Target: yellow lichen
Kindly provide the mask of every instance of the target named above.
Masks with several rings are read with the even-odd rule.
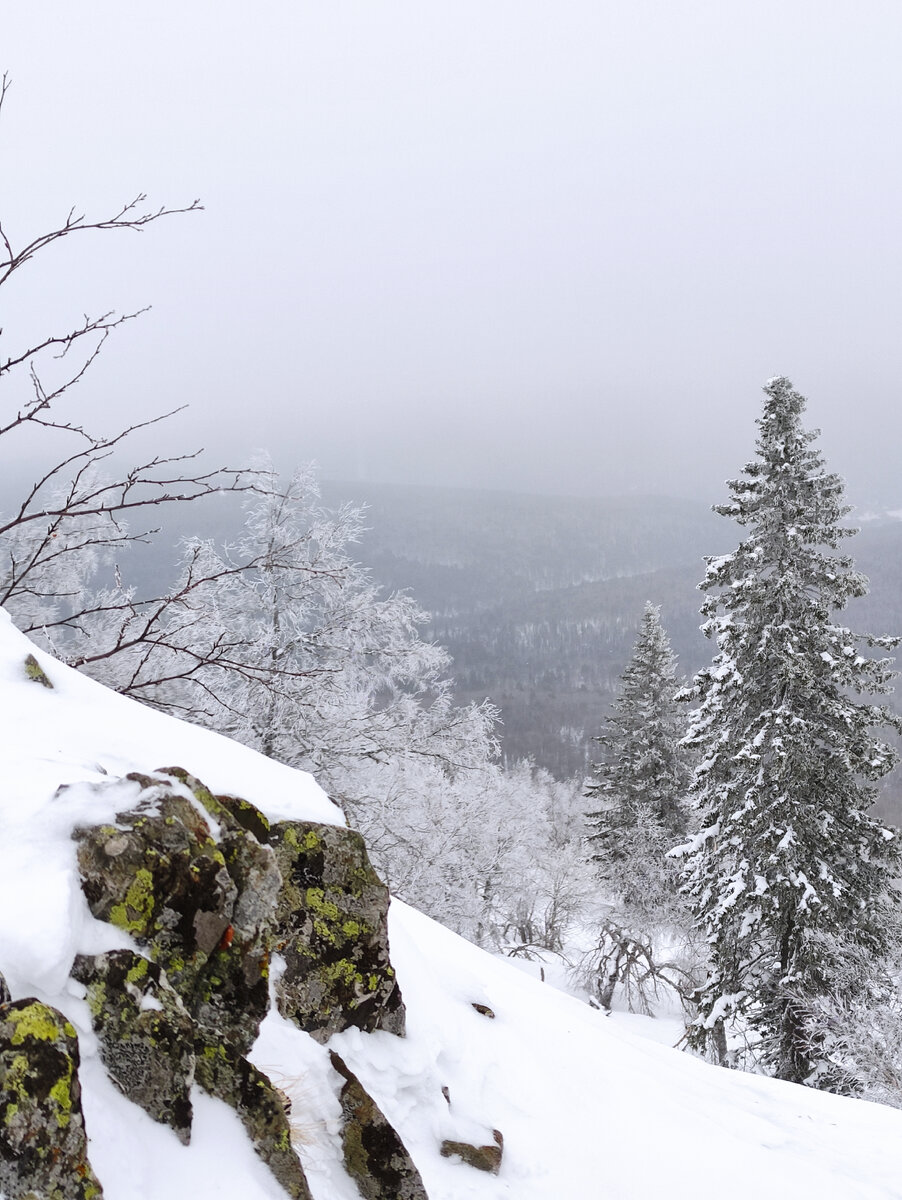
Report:
[[[124,902],[113,905],[110,911],[110,920],[112,924],[129,932],[138,934],[147,933],[153,910],[153,877],[150,871],[145,868],[139,868],[126,894]]]
[[[27,1037],[51,1042],[60,1036],[60,1028],[52,1014],[52,1010],[40,1002],[35,1002],[22,1009],[7,1011],[2,1017],[14,1025],[14,1031],[10,1040],[12,1045],[22,1045]]]
[[[127,973],[126,978],[129,983],[136,983],[147,975],[148,967],[148,960],[141,958]]]

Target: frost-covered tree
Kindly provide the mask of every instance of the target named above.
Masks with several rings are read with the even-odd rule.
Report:
[[[107,684],[146,703],[215,728],[274,758],[314,773],[325,788],[357,818],[362,808],[378,808],[386,776],[374,768],[419,759],[442,770],[480,767],[495,756],[494,724],[498,713],[491,704],[455,706],[447,673],[451,659],[442,648],[420,638],[419,627],[426,617],[407,593],[384,594],[348,551],[361,535],[363,511],[351,505],[334,511],[323,509],[313,472],[301,469],[283,489],[268,463],[260,461],[254,472],[261,489],[247,500],[246,525],[240,537],[226,548],[195,539],[186,544],[181,578],[165,598],[151,603],[99,597],[95,606],[103,616],[79,636],[76,663]]]
[[[380,799],[359,811],[360,827],[375,863],[395,894],[479,944],[520,957],[540,956],[545,952],[561,953],[592,896],[590,869],[584,858],[584,825],[578,781],[558,781],[529,761],[520,761],[505,769],[489,761],[480,767],[441,771],[436,764],[408,759],[378,766],[370,776],[373,796]]]
[[[819,433],[802,428],[805,399],[782,377],[767,382],[755,458],[729,486],[732,499],[714,510],[742,525],[746,535],[732,554],[707,560],[703,630],[719,647],[711,665],[699,674],[689,694],[700,700],[687,742],[701,753],[692,791],[700,812],[700,831],[687,846],[686,890],[709,944],[710,968],[691,1035],[691,1044],[727,1060],[725,1022],[745,1031],[756,1062],[777,1077],[827,1088],[841,1086],[830,1063],[829,1048],[811,1018],[821,995],[852,1002],[850,992],[865,981],[843,969],[844,946],[867,959],[874,974],[887,947],[892,878],[899,865],[899,838],[868,815],[876,781],[892,767],[895,755],[874,731],[899,722],[884,708],[864,698],[889,691],[892,659],[868,657],[867,647],[891,648],[898,640],[857,636],[834,620],[849,600],[866,594],[867,582],[839,547],[854,531],[844,526],[843,484],[812,445]]]
[[[592,853],[603,880],[632,917],[661,917],[672,904],[676,890],[676,872],[666,852],[687,833],[686,803],[691,777],[688,754],[681,743],[686,731],[685,712],[674,700],[677,692],[676,661],[660,619],[660,609],[649,602],[646,606],[631,659],[621,678],[621,690],[596,741],[603,751],[585,791],[591,807],[588,815]]]

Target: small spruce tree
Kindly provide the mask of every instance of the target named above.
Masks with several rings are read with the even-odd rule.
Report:
[[[594,778],[587,784],[586,795],[595,808],[588,813],[592,854],[602,876],[629,915],[636,918],[665,916],[676,891],[676,873],[665,852],[686,834],[686,802],[691,776],[687,752],[680,742],[687,730],[684,713],[674,700],[677,690],[676,661],[660,619],[660,608],[647,603],[631,659],[621,678],[621,691],[596,741],[602,748],[602,757],[593,767]]]
[[[843,480],[827,471],[821,453],[811,446],[819,433],[802,428],[805,400],[782,376],[767,383],[755,458],[729,486],[732,499],[714,510],[735,520],[747,533],[733,554],[707,560],[703,631],[719,645],[713,663],[698,675],[688,695],[700,700],[687,743],[702,753],[692,788],[701,815],[700,831],[687,846],[686,890],[708,941],[710,965],[689,1043],[727,1062],[725,1023],[736,1017],[748,1034],[756,1062],[775,1076],[826,1088],[839,1086],[824,1039],[811,1018],[819,998],[860,985],[842,967],[843,947],[865,957],[877,972],[888,941],[891,880],[899,862],[899,838],[868,815],[877,780],[893,766],[894,752],[873,731],[900,724],[885,708],[857,698],[889,691],[892,659],[868,657],[866,647],[894,648],[899,639],[863,637],[834,622],[834,614],[867,591],[867,582],[839,547],[855,531],[844,526]]]

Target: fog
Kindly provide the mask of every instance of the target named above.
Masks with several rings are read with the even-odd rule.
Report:
[[[324,475],[352,480],[430,483],[586,494],[657,492],[720,499],[723,482],[751,456],[762,382],[786,373],[807,396],[830,466],[846,476],[854,503],[902,506],[897,470],[902,370],[902,164],[900,160],[902,12],[898,4],[768,0],[743,5],[675,0],[493,0],[246,3],[160,0],[155,5],[0,3],[0,66],[13,78],[0,125],[0,218],[14,246],[60,223],[71,205],[96,218],[143,190],[155,205],[203,201],[205,212],[162,221],[141,234],[84,235],[48,249],[2,290],[4,356],[32,334],[70,325],[85,312],[154,307],[119,332],[73,397],[80,418],[111,426],[188,402],[192,406],[159,438],[164,449],[201,445],[231,461],[265,446],[283,467],[315,458]]]

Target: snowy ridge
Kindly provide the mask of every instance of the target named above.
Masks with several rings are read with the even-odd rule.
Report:
[[[719,1069],[630,1033],[623,1025],[486,954],[397,901],[390,911],[392,956],[408,1008],[408,1037],[347,1031],[331,1041],[401,1134],[419,1168],[431,1200],[624,1200],[788,1197],[798,1200],[885,1200],[902,1196],[902,1112]],[[271,817],[343,822],[341,814],[309,776],[280,766],[218,736],[172,720],[113,694],[42,654],[0,616],[0,967],[16,999],[34,995],[62,1010],[79,1032],[84,1107],[92,1161],[109,1200],[282,1200],[284,1194],[252,1149],[231,1109],[194,1089],[195,1125],[188,1148],[119,1093],[105,1076],[81,986],[67,979],[73,955],[128,945],[127,935],[91,917],[78,884],[72,826],[112,818],[111,801],[91,786],[136,770],[182,765],[214,789],[244,795]],[[338,1138],[340,1080],[329,1067],[327,1050],[271,1012],[263,1026],[252,1057],[292,1095],[296,1141],[315,1200],[359,1200],[343,1169]],[[504,1134],[504,1161],[497,1179],[438,1154],[442,1138],[487,1143],[496,1127]],[[26,677],[24,660],[33,652],[54,690]],[[494,1020],[475,1011],[474,1002],[490,1007]]]

